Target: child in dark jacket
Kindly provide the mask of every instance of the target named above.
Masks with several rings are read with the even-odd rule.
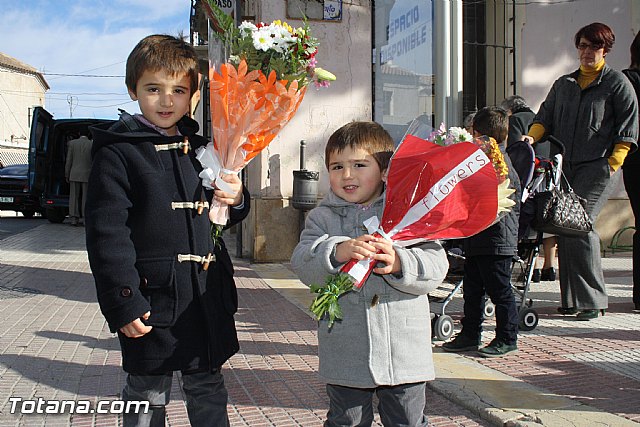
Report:
[[[227,395],[220,366],[239,349],[233,316],[237,308],[237,296],[233,278],[233,267],[222,238],[215,244],[211,241],[208,208],[211,197],[230,206],[231,224],[240,221],[248,214],[249,196],[236,175],[223,176],[234,192],[205,192],[198,174],[201,168],[195,158],[194,149],[208,142],[196,134],[199,125],[188,117],[191,98],[198,87],[198,60],[195,50],[181,39],[165,35],[152,35],[141,40],[128,57],[126,68],[126,83],[131,98],[138,101],[142,114],[131,116],[125,113],[118,121],[93,127],[93,164],[89,182],[86,222],[87,248],[101,310],[112,332],[117,331],[122,350],[123,368],[128,374],[122,399],[149,402],[150,412],[124,414],[124,426],[163,426],[174,371],[181,371],[191,425],[229,425],[226,409]]]
[[[511,197],[516,203],[507,214],[500,219],[496,224],[464,241],[465,262],[463,283],[464,303],[464,317],[462,321],[462,331],[451,341],[443,344],[443,350],[453,352],[476,350],[484,357],[499,357],[517,351],[518,312],[510,282],[513,258],[517,253],[519,208],[520,204],[520,181],[505,151],[509,124],[507,112],[499,107],[484,107],[474,115],[473,126],[474,136],[489,136],[497,141],[508,165],[510,186],[517,190]],[[496,337],[485,347],[480,349],[485,292],[489,297],[495,306],[496,328]]]

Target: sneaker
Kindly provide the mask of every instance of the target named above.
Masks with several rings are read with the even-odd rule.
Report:
[[[636,312],[640,312],[640,303],[634,303],[634,305],[635,307],[633,311]]]
[[[480,346],[480,339],[474,339],[462,334],[463,333],[458,333],[453,340],[447,342],[442,345],[443,350],[450,352],[477,351]]]
[[[511,353],[517,352],[517,344],[507,344],[501,340],[497,339],[493,339],[489,345],[478,350],[478,352],[481,356],[490,358],[497,357],[501,357]]]
[[[539,283],[541,280],[541,270],[539,269],[534,269],[533,271],[532,278],[532,282],[537,283]]]
[[[542,269],[541,272],[540,279],[543,281],[555,281],[556,279],[556,273],[555,268],[551,267],[546,269]]]

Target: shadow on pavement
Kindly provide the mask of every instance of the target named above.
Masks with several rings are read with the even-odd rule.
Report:
[[[92,274],[79,271],[65,271],[57,269],[39,268],[0,264],[0,277],[3,285],[0,289],[0,300],[11,298],[30,297],[36,294],[44,294],[58,297],[67,300],[91,303],[97,301],[95,287]],[[67,269],[73,263],[67,263]],[[78,269],[83,268],[80,264]]]

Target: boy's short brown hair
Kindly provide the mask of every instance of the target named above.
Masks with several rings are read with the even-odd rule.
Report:
[[[138,43],[129,55],[126,64],[126,73],[125,82],[128,89],[135,93],[137,83],[145,71],[154,71],[164,70],[171,75],[187,74],[190,81],[190,94],[193,95],[198,88],[198,58],[195,49],[190,45],[180,38],[169,35],[156,34],[145,37]]]
[[[507,111],[499,107],[491,106],[480,109],[475,115],[473,119],[473,130],[479,134],[491,137],[495,139],[497,143],[503,143],[507,140],[509,125],[509,120]]]
[[[352,149],[363,149],[374,157],[379,166],[381,171],[387,169],[392,154],[394,150],[394,141],[386,130],[379,124],[375,122],[365,121],[355,121],[347,124],[338,129],[330,136],[325,149],[325,166],[329,169],[329,158],[332,153],[340,152],[348,147]]]

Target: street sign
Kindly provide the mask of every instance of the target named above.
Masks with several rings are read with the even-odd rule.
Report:
[[[226,14],[232,15],[232,12],[234,12],[236,7],[235,2],[236,4],[236,0],[215,0],[219,8],[223,10]]]

